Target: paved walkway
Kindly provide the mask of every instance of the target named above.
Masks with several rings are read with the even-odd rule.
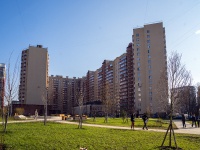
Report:
[[[174,132],[177,133],[194,134],[200,135],[200,128],[196,128],[191,126],[192,125],[186,122],[186,128],[183,128],[181,120],[173,120],[176,125],[178,129],[175,129]],[[118,129],[122,129],[131,130],[130,127],[126,127],[114,126],[103,125],[89,124],[83,123],[83,126],[89,126],[96,127],[107,128]],[[73,124],[79,125],[78,124],[77,122],[72,122],[64,120],[61,120],[61,117],[48,117],[47,121],[52,121],[60,123]],[[30,122],[43,121],[43,117],[40,117],[36,120],[32,120],[16,121],[11,121],[8,123],[14,122],[12,123],[21,122]],[[164,129],[150,129],[148,130],[144,130],[146,131],[162,132],[166,132],[166,130]],[[136,130],[143,130],[142,128],[133,128]]]

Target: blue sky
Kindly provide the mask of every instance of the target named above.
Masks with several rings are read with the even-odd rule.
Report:
[[[200,81],[200,6],[200,1],[196,0],[168,0],[166,1],[156,0],[84,0],[0,0],[0,63],[6,63],[12,51],[13,53],[12,57],[13,63],[20,54],[22,50],[28,48],[29,45],[35,45],[40,44],[48,48],[50,59],[49,75],[60,75],[72,77],[81,77],[85,75],[88,70],[94,71],[100,67],[104,59],[112,60],[124,53],[129,43],[132,39],[132,32],[133,28],[139,27],[145,24],[162,21],[166,31],[166,35],[167,51],[169,55],[173,49],[182,54],[182,61],[191,72],[195,83]]]

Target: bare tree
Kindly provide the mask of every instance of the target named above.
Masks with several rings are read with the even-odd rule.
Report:
[[[78,128],[81,129],[82,127],[82,115],[83,109],[82,111],[83,107],[83,103],[84,97],[82,90],[83,89],[77,89],[76,92],[76,96],[77,104],[79,108],[79,121]]]
[[[198,83],[196,84],[197,98],[197,114],[200,118],[200,83]]]
[[[46,125],[47,121],[47,115],[48,101],[48,88],[47,87],[41,91],[41,95],[44,106],[44,125]]]
[[[110,87],[108,82],[106,82],[104,87],[102,91],[102,100],[103,106],[105,117],[105,118],[104,122],[107,123],[108,121],[108,115],[110,111],[111,105],[112,104],[111,101],[111,96]]]
[[[3,116],[4,116],[3,118],[4,132],[6,132],[7,127],[7,123],[8,117],[12,115],[12,101],[17,99],[18,95],[19,79],[19,56],[16,60],[14,66],[12,66],[11,61],[12,52],[11,54],[8,61],[6,73],[6,78],[5,91],[4,95],[5,99],[5,101],[7,104],[6,110],[4,111]],[[4,122],[5,119],[5,124]]]
[[[167,75],[164,71],[162,74],[160,78],[160,84],[168,82],[168,85],[167,90],[163,90],[161,89],[158,94],[162,101],[167,98],[169,99],[170,107],[170,121],[169,126],[166,133],[163,141],[161,147],[163,146],[168,133],[169,131],[169,147],[172,147],[172,135],[174,138],[174,142],[177,149],[177,145],[174,130],[172,124],[172,116],[176,109],[177,109],[176,106],[181,106],[179,105],[180,101],[179,95],[180,93],[180,88],[184,87],[185,86],[189,86],[191,83],[191,76],[190,72],[186,70],[185,65],[184,66],[181,62],[181,55],[176,52],[172,52],[172,53],[168,59],[167,70],[168,74]]]
[[[168,96],[169,92],[168,94],[168,80],[167,71],[166,73],[165,69],[161,71],[161,75],[159,80],[158,81],[156,90],[155,88],[156,93],[157,107],[159,112],[168,112],[169,105],[168,98],[169,94]]]
[[[182,87],[182,89],[180,91],[180,104],[179,102],[180,112],[183,113],[188,113],[186,114],[191,115],[195,113],[196,105],[197,104],[196,101],[196,90],[194,86],[184,86],[186,87]]]

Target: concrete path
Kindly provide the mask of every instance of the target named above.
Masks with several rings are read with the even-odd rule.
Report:
[[[191,134],[195,134],[200,135],[200,128],[192,127],[191,124],[190,124],[186,122],[186,128],[183,128],[181,120],[173,120],[176,125],[178,129],[175,129],[174,132],[177,133]],[[105,125],[89,124],[83,123],[83,126],[87,126],[98,127],[105,128],[120,129],[131,130],[130,127],[111,126]],[[62,118],[60,117],[48,117],[47,121],[52,121],[60,123],[73,124],[79,125],[78,124],[77,122],[72,122],[60,119]],[[42,121],[44,120],[43,117],[40,117],[36,120],[31,120],[15,121],[9,121],[9,123],[24,122],[31,122]],[[162,132],[166,132],[166,130],[164,129],[150,129],[148,130],[144,130],[147,131]],[[145,131],[141,128],[134,128],[134,130],[141,130]]]
[[[174,122],[176,125],[178,129],[175,129],[174,132],[177,133],[193,134],[195,134],[200,135],[200,128],[196,128],[191,126],[191,124],[187,123],[186,124],[186,128],[183,128],[181,120],[174,120]],[[118,129],[122,129],[131,130],[130,127],[126,127],[114,126],[98,125],[94,124],[87,124],[83,123],[83,126],[89,126],[98,127],[107,128]],[[149,130],[144,130],[146,131],[163,132],[166,132],[166,129],[147,129]],[[63,123],[74,124],[78,125],[78,123],[76,122],[71,122],[63,120],[59,120],[61,121],[57,121],[55,122]],[[142,128],[136,128],[133,130],[143,130]]]
[[[175,130],[175,133],[182,133],[191,134],[195,134],[200,135],[200,128],[196,127],[192,127],[192,125],[190,123],[186,122],[186,128],[183,128],[182,121],[180,120],[174,120],[174,122],[176,125],[178,129]]]

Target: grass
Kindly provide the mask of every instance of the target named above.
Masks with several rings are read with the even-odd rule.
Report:
[[[104,118],[102,117],[96,117],[95,121],[94,122],[93,118],[88,119],[83,121],[85,123],[93,124],[108,125],[115,126],[130,127],[131,125],[130,117],[126,122],[123,122],[122,118],[109,118],[107,123],[104,123]],[[156,119],[150,118],[147,124],[148,128],[152,128],[167,129],[169,124],[168,121],[160,119]],[[140,118],[136,118],[135,121],[135,127],[138,127],[142,128],[143,126],[143,120]],[[177,128],[174,124],[173,126],[175,130]]]
[[[18,150],[77,150],[81,147],[86,147],[90,150],[152,150],[156,150],[161,144],[164,137],[164,133],[145,131],[122,130],[114,129],[101,128],[89,127],[84,126],[83,129],[77,129],[77,125],[62,124],[50,122],[49,121],[45,127],[42,122],[34,122],[30,123],[21,123],[9,124],[7,132],[4,136],[5,141],[4,142],[9,149]],[[178,146],[185,150],[195,150],[199,149],[200,145],[200,136],[196,135],[176,134],[176,137]],[[168,144],[168,141],[165,142]]]

